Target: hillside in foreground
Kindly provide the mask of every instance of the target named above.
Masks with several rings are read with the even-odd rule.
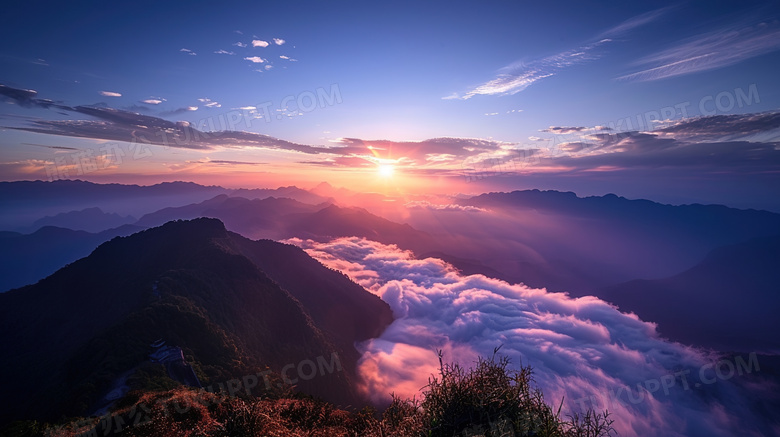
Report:
[[[359,356],[354,343],[378,336],[393,319],[389,306],[338,272],[328,269],[296,247],[270,241],[252,241],[227,231],[221,222],[212,218],[175,222],[103,243],[91,255],[66,266],[39,283],[0,294],[0,348],[4,350],[0,380],[5,394],[0,401],[0,425],[18,419],[51,420],[94,413],[118,392],[175,386],[160,364],[150,362],[151,345],[162,341],[174,349],[179,348],[184,367],[190,366],[204,387],[268,371],[277,378],[287,364],[309,361],[340,367],[314,379],[294,378],[297,389],[341,405],[356,405],[360,400],[355,388],[355,368]]]
[[[509,359],[495,357],[480,359],[476,366],[467,370],[457,364],[441,364],[439,374],[431,377],[419,401],[394,397],[391,405],[381,414],[369,406],[357,412],[340,409],[322,400],[292,395],[258,398],[235,397],[184,388],[152,392],[132,392],[111,412],[102,416],[69,421],[56,425],[31,422],[16,423],[5,431],[21,436],[43,435],[56,437],[95,436],[332,436],[400,437],[491,436],[596,437],[615,435],[609,413],[587,413],[566,418],[545,402],[543,394],[533,386],[530,367],[523,367],[518,371],[509,370]]]

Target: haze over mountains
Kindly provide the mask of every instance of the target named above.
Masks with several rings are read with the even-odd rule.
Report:
[[[725,351],[780,351],[780,338],[777,334],[780,330],[780,294],[777,289],[780,282],[780,270],[777,265],[780,258],[780,236],[753,239],[737,244],[720,247],[709,253],[702,262],[683,272],[667,278],[651,280],[635,280],[611,286],[595,292],[601,298],[616,304],[623,310],[635,313],[643,319],[658,323],[661,333],[677,341]]]
[[[28,229],[31,223],[46,216],[54,216],[61,213],[70,213],[91,208],[99,208],[105,213],[139,217],[166,207],[181,206],[206,200],[220,194],[237,193],[247,198],[286,197],[319,203],[328,200],[294,187],[283,187],[275,189],[248,189],[235,190],[214,186],[205,186],[189,182],[167,182],[149,186],[114,184],[99,184],[77,180],[58,180],[53,182],[33,181],[0,182],[0,202],[4,207],[4,213],[0,219],[0,230],[24,231]],[[89,220],[91,227],[97,225],[94,220]]]
[[[105,213],[99,208],[93,207],[78,211],[73,211],[65,213],[60,213],[54,216],[47,216],[37,220],[33,223],[32,228],[36,230],[46,226],[50,226],[98,233],[105,230],[136,222],[137,219],[130,215],[124,216],[114,213]]]
[[[743,299],[739,306],[746,323],[753,311],[780,311],[773,289],[772,267],[759,271],[762,262],[739,263],[747,259],[775,260],[763,252],[780,234],[780,214],[753,210],[741,210],[715,205],[666,205],[644,200],[629,200],[612,195],[580,198],[572,193],[533,190],[455,198],[448,204],[412,201],[401,207],[398,203],[386,214],[392,221],[351,205],[356,198],[377,212],[388,212],[386,197],[375,195],[360,195],[322,183],[314,189],[319,195],[294,187],[257,190],[233,190],[180,183],[144,187],[71,181],[3,183],[0,192],[12,211],[35,210],[30,194],[45,200],[57,199],[64,209],[89,200],[101,204],[137,205],[133,213],[140,217],[134,223],[94,233],[47,226],[29,234],[1,232],[0,267],[3,271],[0,289],[4,290],[32,283],[87,254],[101,242],[174,220],[207,217],[220,219],[228,229],[252,239],[312,238],[320,241],[355,236],[413,251],[420,258],[431,256],[445,260],[467,274],[477,274],[579,296],[594,294],[660,324],[662,333],[689,343],[735,350],[777,348],[773,341],[739,343],[755,331],[749,322],[731,330],[732,340],[707,341],[690,333],[694,319],[686,315],[696,299],[707,299],[708,306],[727,312],[733,304],[726,289],[749,287],[761,299]],[[94,209],[55,216],[78,218],[83,228],[99,229],[114,212],[98,213]],[[686,275],[689,269],[699,272],[700,279],[690,279],[672,289],[686,288],[689,301],[672,298],[668,287],[652,281]],[[166,207],[144,214],[137,214],[176,194],[180,200],[204,197],[220,191],[216,196],[187,205]],[[741,253],[732,261],[721,260],[714,267],[709,253]],[[729,246],[753,241],[736,252]]]
[[[95,233],[51,226],[45,226],[28,235],[9,231],[0,232],[0,241],[2,245],[0,252],[0,289],[4,291],[34,283],[50,275],[65,265],[88,255],[100,244],[117,236],[127,236],[144,228],[132,225],[125,225],[120,227]]]

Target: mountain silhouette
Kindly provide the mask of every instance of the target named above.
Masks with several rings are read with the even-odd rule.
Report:
[[[486,235],[469,246],[474,253],[481,246],[491,245],[483,251],[495,253],[495,260],[480,258],[483,264],[502,273],[501,278],[555,291],[566,291],[577,296],[595,293],[604,287],[636,279],[658,279],[668,277],[693,266],[717,247],[745,242],[750,239],[780,234],[780,214],[764,211],[735,209],[720,205],[667,205],[645,200],[631,200],[611,194],[603,196],[579,197],[570,192],[528,190],[505,193],[489,193],[458,200],[459,204],[483,208],[491,211],[485,216],[503,218],[503,222],[480,222],[480,214],[472,214],[475,226]],[[458,252],[444,249],[448,253],[461,256]]]
[[[320,204],[330,201],[329,196],[322,196],[317,194],[312,191],[308,191],[294,186],[288,186],[274,189],[241,189],[233,190],[228,194],[232,197],[241,197],[249,199],[263,199],[271,197],[292,199],[302,203],[311,204]]]
[[[614,303],[623,311],[636,313],[644,320],[656,322],[662,335],[683,343],[726,351],[737,351],[744,352],[780,350],[780,339],[777,335],[780,330],[780,295],[778,289],[780,274],[777,263],[780,258],[780,236],[754,238],[746,242],[720,247],[710,252],[700,263],[685,271],[667,278],[655,280],[636,280],[605,288],[595,293],[604,299]]]
[[[105,213],[99,207],[94,207],[81,210],[58,214],[54,216],[47,216],[37,220],[33,224],[33,229],[36,230],[45,226],[52,226],[76,230],[81,230],[95,233],[133,223],[137,220],[131,216],[124,216],[114,213]]]
[[[34,283],[43,278],[53,273],[65,265],[88,255],[102,243],[118,236],[126,236],[143,229],[133,225],[126,225],[97,233],[67,229],[50,226],[45,226],[30,234],[22,234],[14,232],[0,232],[0,292]]]
[[[440,247],[437,241],[425,232],[420,231],[407,224],[400,224],[375,215],[362,208],[352,207],[340,207],[336,205],[330,205],[312,214],[301,214],[297,217],[291,217],[286,229],[287,235],[305,238],[308,237],[317,239],[356,236],[387,244],[394,244],[403,249],[411,250],[418,254],[434,250]]]
[[[31,234],[21,234],[13,232],[0,232],[0,240],[6,243],[0,249],[0,269],[5,275],[0,276],[0,292],[36,282],[68,263],[87,255],[101,243],[117,236],[128,235],[141,229],[159,226],[173,220],[188,220],[203,217],[216,218],[223,222],[227,229],[248,237],[279,240],[293,237],[323,239],[354,236],[367,238],[421,253],[437,250],[438,244],[430,235],[419,231],[406,224],[399,224],[374,215],[363,209],[325,204],[312,205],[299,202],[293,199],[270,197],[262,199],[249,199],[221,194],[202,202],[176,207],[168,207],[143,216],[133,224],[95,234],[67,229],[46,227]]]
[[[224,222],[227,228],[251,238],[262,238],[281,239],[289,236],[285,229],[289,221],[288,215],[302,213],[312,213],[318,211],[323,205],[313,205],[302,203],[292,199],[271,197],[260,199],[249,199],[241,197],[231,197],[227,195],[220,195],[199,203],[176,207],[170,207],[145,215],[139,219],[136,225],[144,227],[158,226],[170,220],[189,219],[201,217],[210,217],[219,219]]]
[[[33,285],[0,294],[0,347],[3,351],[1,382],[5,395],[0,403],[0,423],[23,418],[50,420],[63,416],[88,415],[121,375],[131,375],[127,380],[131,389],[163,388],[173,383],[157,365],[148,362],[149,345],[161,338],[178,347],[204,386],[214,386],[268,369],[278,374],[285,366],[323,357],[331,361],[335,353],[340,363],[338,370],[309,379],[297,378],[296,389],[342,405],[356,405],[359,399],[354,385],[357,356],[354,343],[378,335],[393,320],[389,306],[339,273],[323,266],[299,248],[271,241],[252,241],[226,230],[220,220],[204,219],[173,222],[104,243],[92,253]]]
[[[361,237],[388,244],[395,244],[402,248],[420,253],[435,250],[440,246],[429,234],[417,230],[407,224],[399,224],[375,215],[362,208],[352,207],[342,207],[328,203],[313,205],[302,203],[292,199],[271,197],[263,199],[249,199],[220,195],[206,201],[185,206],[166,208],[144,216],[135,224],[143,227],[156,226],[170,220],[212,217],[223,221],[228,229],[250,238],[283,239],[295,237],[302,238],[325,239],[340,237]]]
[[[205,186],[189,182],[168,182],[147,186],[119,184],[101,184],[78,180],[58,180],[49,182],[39,181],[28,181],[0,182],[0,202],[3,206],[4,213],[0,218],[0,230],[27,232],[31,223],[45,216],[49,216],[96,207],[107,213],[115,213],[121,216],[131,215],[135,217],[170,206],[184,205],[205,200],[232,191],[218,186]]]

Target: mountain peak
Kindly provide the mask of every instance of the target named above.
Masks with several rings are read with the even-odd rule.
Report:
[[[301,391],[347,405],[359,400],[353,381],[359,355],[354,343],[379,335],[392,320],[392,312],[387,304],[338,272],[326,268],[299,248],[268,240],[254,241],[228,231],[219,219],[199,218],[190,220],[178,220],[125,237],[117,237],[99,246],[91,255],[70,264],[34,285],[0,294],[0,323],[18,328],[0,330],[0,350],[16,350],[15,357],[0,376],[0,385],[15,395],[0,402],[0,425],[10,417],[51,418],[58,414],[84,415],[122,374],[144,368],[132,389],[147,389],[155,384],[144,379],[151,371],[145,364],[149,344],[162,337],[179,347],[205,386],[269,369],[278,373],[286,364],[335,356],[344,370],[295,383]]]
[[[126,237],[118,237],[121,239],[141,238],[141,236],[168,238],[183,238],[187,240],[200,240],[208,238],[227,238],[227,231],[222,221],[215,218],[201,217],[188,220],[172,220],[158,227],[145,230],[133,235]]]

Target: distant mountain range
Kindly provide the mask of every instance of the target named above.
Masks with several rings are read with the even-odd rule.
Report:
[[[4,214],[0,218],[0,229],[14,231],[27,230],[33,222],[45,216],[97,207],[105,212],[116,213],[123,216],[130,215],[136,217],[168,206],[183,205],[204,200],[226,192],[225,188],[213,186],[204,186],[188,182],[173,182],[146,186],[115,184],[99,184],[77,180],[58,180],[52,182],[32,181],[0,182],[0,202],[4,207]]]
[[[261,238],[280,240],[293,237],[325,239],[353,236],[363,237],[389,244],[396,244],[422,253],[436,247],[435,241],[427,234],[413,229],[408,225],[401,225],[371,214],[360,208],[343,208],[327,203],[316,205],[305,204],[292,199],[272,197],[252,200],[222,194],[203,202],[177,207],[170,207],[145,215],[133,224],[101,232],[97,234],[51,227],[43,228],[31,234],[0,232],[0,241],[5,242],[0,251],[0,291],[36,282],[60,267],[87,255],[99,244],[116,236],[129,234],[138,230],[158,226],[172,220],[189,219],[208,217],[220,219],[230,230],[254,239]]]
[[[322,203],[329,199],[293,186],[273,189],[241,189],[237,190],[215,186],[205,186],[190,182],[168,182],[147,186],[116,184],[100,184],[78,180],[58,180],[53,182],[32,181],[0,182],[0,205],[3,205],[3,213],[0,217],[0,230],[30,232],[37,229],[30,229],[31,224],[45,216],[49,216],[92,208],[99,208],[104,212],[117,214],[121,216],[131,215],[137,217],[171,206],[181,206],[204,201],[220,194],[235,195],[251,199],[260,199],[274,196],[294,199],[307,203]],[[95,229],[93,221],[89,227],[78,228],[97,232],[108,229],[117,225]],[[60,223],[42,223],[41,225],[68,227]]]
[[[96,233],[136,222],[138,220],[130,215],[124,216],[114,213],[105,213],[98,206],[77,211],[73,211],[44,217],[35,221],[32,226],[33,231],[40,229],[46,226],[50,226],[69,229],[77,231],[86,231]]]
[[[251,238],[263,238],[282,239],[290,236],[285,229],[295,215],[314,213],[328,204],[317,205],[305,204],[289,198],[277,198],[273,197],[253,200],[241,197],[233,197],[223,194],[202,202],[185,206],[165,208],[141,217],[136,224],[143,227],[158,226],[170,220],[187,219],[202,217],[218,218],[224,222],[229,229]]]
[[[297,389],[345,406],[359,402],[354,383],[358,355],[354,343],[379,335],[393,319],[389,306],[340,273],[324,267],[297,247],[271,241],[253,241],[226,230],[221,222],[212,218],[173,222],[101,244],[90,256],[74,262],[34,285],[0,294],[0,341],[3,395],[0,401],[0,425],[14,419],[56,420],[60,415],[75,416],[88,414],[124,374],[130,389],[148,389],[172,384],[159,365],[148,362],[151,344],[161,338],[181,348],[203,385],[216,384],[269,369],[278,374],[284,366],[337,354],[342,370],[298,382]]]
[[[73,188],[70,205],[78,202],[79,192],[89,201],[146,202],[144,209],[175,198],[160,208],[138,215],[138,222],[98,233],[47,227],[28,235],[0,231],[0,291],[29,284],[88,254],[103,241],[174,220],[210,217],[221,220],[228,230],[252,239],[309,238],[324,241],[339,237],[359,236],[412,251],[418,257],[435,257],[445,260],[466,274],[478,274],[578,296],[594,294],[659,325],[661,333],[679,341],[729,350],[753,347],[765,351],[777,344],[770,336],[757,333],[768,318],[750,316],[777,309],[771,284],[778,283],[771,267],[759,268],[764,264],[744,260],[774,260],[763,245],[780,234],[780,214],[763,211],[734,209],[718,205],[666,205],[644,200],[631,200],[613,195],[579,198],[573,193],[534,190],[484,194],[468,198],[461,197],[445,208],[402,209],[405,223],[394,222],[359,207],[338,205],[337,199],[367,199],[369,203],[383,200],[380,194],[358,194],[323,183],[309,191],[293,187],[251,190],[234,190],[183,183],[160,184],[149,188],[57,181],[62,183],[25,182],[0,184],[0,198],[5,195],[17,209],[32,192],[43,200],[51,200]],[[718,319],[704,320],[729,306],[735,327],[714,337],[699,328]],[[95,210],[82,211],[58,217],[88,217]],[[200,196],[205,198],[187,204],[182,201]],[[722,256],[731,252],[736,257],[728,260]],[[96,213],[96,222],[106,218]],[[691,311],[698,307],[708,311]]]
[[[693,205],[671,206],[645,200],[631,200],[613,195],[581,198],[570,192],[528,190],[506,193],[490,193],[458,200],[458,204],[491,210],[492,214],[471,214],[469,222],[460,224],[461,233],[480,231],[485,237],[472,239],[476,243],[469,248],[472,254],[485,247],[486,256],[478,257],[484,264],[501,272],[503,279],[558,291],[567,291],[575,295],[589,294],[605,286],[638,278],[647,279],[663,278],[686,270],[699,262],[711,251],[721,246],[736,244],[754,238],[780,235],[780,214],[764,211],[735,209],[719,205]],[[440,212],[432,222],[441,222],[444,214]],[[454,251],[444,250],[458,256],[466,255]],[[430,231],[414,223],[419,229]]]
[[[142,229],[133,225],[126,225],[97,233],[87,232],[49,226],[43,227],[30,234],[22,234],[14,232],[0,232],[0,292],[34,283],[43,278],[52,274],[65,265],[90,254],[98,245],[115,237],[129,235]]]

